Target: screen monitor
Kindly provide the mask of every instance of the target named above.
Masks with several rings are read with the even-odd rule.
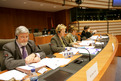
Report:
[[[121,7],[121,0],[113,0],[113,7]]]
[[[64,81],[65,80],[73,74],[65,71],[59,70],[58,71],[45,78],[46,81]]]

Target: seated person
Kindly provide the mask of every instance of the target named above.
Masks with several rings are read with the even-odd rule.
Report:
[[[67,34],[65,38],[67,42],[73,45],[76,44],[78,45],[77,40],[78,42],[78,37],[76,35],[78,29],[73,26],[72,25],[69,29],[69,32],[71,32]]]
[[[64,37],[66,28],[66,26],[62,24],[59,24],[56,28],[56,35],[55,33],[54,37],[51,38],[51,47],[53,52],[56,53],[61,52],[65,50],[65,47],[69,46],[73,46],[70,44],[68,44]]]
[[[36,63],[40,61],[41,59],[45,57],[45,53],[41,50],[36,47],[35,43],[31,40],[29,40],[29,30],[24,26],[18,26],[20,27],[16,28],[15,34],[16,36],[16,40],[13,42],[8,43],[3,46],[4,53],[4,57],[2,58],[4,58],[2,66],[4,64],[7,69],[9,70],[14,69],[19,66],[22,66],[27,64]]]
[[[51,36],[52,35],[55,35],[55,29],[52,27],[50,31]]]
[[[42,35],[48,35],[48,29],[46,28],[45,27],[42,31]]]
[[[92,31],[91,31],[89,26],[84,26],[84,29],[81,34],[81,41],[84,40],[85,40],[89,38],[97,32],[96,30]]]

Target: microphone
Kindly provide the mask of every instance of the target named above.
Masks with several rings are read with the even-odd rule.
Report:
[[[85,48],[81,48],[79,49],[84,49],[88,52],[89,56],[89,61],[91,61],[91,55],[89,51],[89,50],[84,47]]]
[[[105,41],[105,39],[103,43],[103,41],[100,40],[102,39],[96,41],[100,42],[99,46],[98,44],[95,44],[97,47],[103,49],[104,44],[103,44]]]
[[[84,49],[88,51],[89,57],[89,61],[91,61],[91,55],[88,49],[84,48]]]

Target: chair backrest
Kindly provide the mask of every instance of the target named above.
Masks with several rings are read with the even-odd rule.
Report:
[[[51,48],[50,43],[45,44],[39,45],[38,44],[38,48],[43,50],[45,53],[47,57],[53,57],[53,52]]]
[[[3,48],[2,50],[3,45],[4,45],[9,42],[16,40],[14,39],[0,39],[0,68],[3,61]]]
[[[34,35],[34,37],[41,36],[42,36],[42,32],[37,32],[39,33],[33,33]]]
[[[3,45],[7,43],[15,40],[16,39],[0,39],[0,51],[3,50],[3,48],[2,50]]]

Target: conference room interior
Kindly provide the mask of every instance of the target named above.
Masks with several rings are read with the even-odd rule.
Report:
[[[120,62],[121,60],[119,60],[121,56],[121,9],[121,5],[116,6],[118,5],[113,4],[115,0],[10,0],[1,0],[0,3],[0,52],[0,59],[2,59],[2,57],[3,51],[2,46],[7,43],[14,39],[15,39],[15,29],[19,26],[26,26],[29,30],[30,34],[29,35],[29,39],[34,41],[37,47],[39,45],[44,45],[50,43],[51,39],[55,34],[55,30],[58,24],[63,24],[67,27],[65,37],[68,33],[69,27],[72,25],[76,27],[78,30],[76,34],[79,40],[81,39],[79,34],[83,31],[83,27],[86,26],[90,26],[91,30],[97,30],[96,36],[97,35],[108,35],[113,39],[116,37],[116,43],[115,49],[114,56],[111,56],[110,63],[108,60],[108,65],[103,68],[103,72],[102,74],[100,73],[102,70],[100,70],[99,74],[94,80],[95,81],[99,80],[100,81],[119,81],[121,80],[119,75],[121,75],[121,71],[120,71],[116,69],[121,69]],[[72,81],[75,79],[70,79],[66,81]],[[109,78],[106,77],[109,76],[113,76]],[[111,40],[111,41],[115,42],[114,40]]]

